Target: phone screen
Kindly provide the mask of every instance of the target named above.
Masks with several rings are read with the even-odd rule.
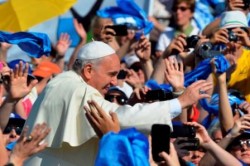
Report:
[[[152,127],[151,131],[152,145],[152,153],[153,159],[156,163],[157,162],[163,161],[163,157],[162,159],[159,155],[160,152],[164,151],[169,154],[170,140],[170,127],[168,125],[162,124],[154,124]]]

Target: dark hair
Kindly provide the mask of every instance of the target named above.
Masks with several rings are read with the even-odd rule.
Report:
[[[187,4],[187,5],[191,11],[193,13],[194,13],[195,7],[195,0],[175,0],[173,3],[172,9],[176,8],[179,4],[183,2]]]
[[[226,150],[228,151],[232,150],[232,147],[238,144],[238,141],[244,139],[250,139],[250,133],[242,133],[242,134],[235,138],[234,139],[227,147]]]

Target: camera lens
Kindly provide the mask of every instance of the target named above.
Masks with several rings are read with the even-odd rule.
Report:
[[[237,42],[238,39],[236,34],[231,30],[228,31],[229,41]]]

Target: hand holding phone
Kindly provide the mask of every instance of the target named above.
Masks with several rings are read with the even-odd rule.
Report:
[[[169,154],[170,142],[170,127],[168,125],[162,124],[154,124],[152,127],[151,131],[152,143],[152,152],[153,160],[156,162],[160,162],[164,160],[164,159],[159,156],[159,153],[164,151],[165,152]]]
[[[127,36],[128,35],[127,26],[125,25],[109,25],[104,28],[109,28],[114,30],[115,32],[115,36]]]

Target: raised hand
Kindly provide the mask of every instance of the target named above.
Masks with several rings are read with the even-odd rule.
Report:
[[[241,44],[243,46],[249,47],[250,45],[249,33],[247,29],[245,30],[241,28],[236,28],[232,30],[236,35],[238,38],[238,39],[237,43]]]
[[[182,91],[184,88],[184,79],[183,64],[181,61],[178,65],[178,63],[176,58],[165,58],[166,71],[165,72],[166,81],[170,83],[173,87],[175,92]],[[180,63],[180,67],[179,65]]]
[[[194,104],[198,102],[198,100],[202,99],[203,98],[208,98],[212,97],[208,94],[206,92],[212,89],[213,85],[212,82],[208,82],[204,80],[200,80],[195,82],[194,83],[187,87],[183,94],[180,96],[178,98],[181,104],[182,108],[185,108]]]
[[[150,59],[151,53],[151,44],[149,40],[143,35],[140,38],[140,39],[136,45],[135,48],[135,52],[138,57],[143,61],[146,61]]]
[[[99,36],[100,34],[100,40],[106,43],[114,42],[112,41],[116,38],[114,37],[116,33],[115,32],[112,28],[108,28],[109,25],[105,25],[103,26],[102,26],[101,30]]]
[[[88,101],[89,109],[87,106],[83,106],[86,111],[85,115],[98,136],[100,138],[107,133],[111,131],[115,132],[119,132],[120,131],[120,127],[119,123],[118,118],[115,112],[111,112],[109,113],[111,117],[109,117],[105,111],[94,101]]]
[[[66,52],[70,46],[71,42],[70,37],[67,33],[62,33],[61,32],[60,37],[57,43],[55,49],[56,47],[57,54],[60,56],[64,56]]]
[[[240,109],[247,114],[250,114],[250,103],[246,101],[241,104],[239,106]]]
[[[77,19],[74,19],[73,21],[75,29],[78,34],[81,38],[82,41],[86,42],[87,36],[86,30],[84,28],[82,24],[77,21]]]
[[[212,140],[209,135],[205,127],[200,124],[196,122],[185,122],[184,124],[186,125],[195,127],[196,131],[196,137],[199,139],[200,143],[201,146],[211,141],[212,141]]]
[[[17,100],[21,99],[22,98],[28,94],[37,83],[38,81],[35,79],[33,79],[28,85],[27,81],[29,64],[27,62],[25,65],[24,70],[23,67],[24,64],[20,61],[19,63],[14,70],[13,72],[11,69],[9,79],[7,80],[3,80],[6,86],[8,91],[9,91],[9,95],[10,99]],[[6,77],[4,78],[6,79]]]
[[[215,58],[213,58],[210,62],[212,69],[213,72],[216,77],[216,79],[217,79],[219,83],[226,83],[226,72],[222,73],[217,73],[217,70],[215,64]]]
[[[160,166],[180,166],[180,165],[177,153],[173,144],[171,142],[170,145],[170,154],[165,153],[167,152],[162,152],[158,155],[164,159],[164,162],[161,163]]]
[[[234,125],[229,134],[234,137],[237,137],[238,136],[246,130],[249,130],[250,128],[250,114],[245,114],[245,115],[235,121]]]
[[[234,10],[243,10],[244,5],[243,0],[228,0],[228,9],[229,11]]]
[[[22,163],[31,156],[43,150],[47,147],[47,143],[43,142],[42,144],[42,142],[47,135],[49,134],[50,130],[50,128],[44,123],[42,124],[37,124],[32,131],[28,137],[27,135],[28,127],[25,127],[22,132],[22,133],[15,146],[11,154],[10,158],[10,162],[17,164],[21,164]]]
[[[139,88],[143,87],[143,84],[140,79],[138,75],[134,70],[130,69],[131,70],[126,70],[128,73],[126,77],[125,81],[129,84],[134,88]]]
[[[164,52],[164,58],[169,57],[167,56],[175,55],[181,53],[183,53],[185,49],[186,44],[187,46],[186,40],[186,36],[185,34],[181,34],[179,35],[173,39],[169,45]]]
[[[214,44],[223,43],[225,44],[229,42],[228,37],[229,37],[228,34],[228,30],[226,29],[220,29],[218,30],[214,33],[213,34],[211,38],[210,37],[210,42]]]

